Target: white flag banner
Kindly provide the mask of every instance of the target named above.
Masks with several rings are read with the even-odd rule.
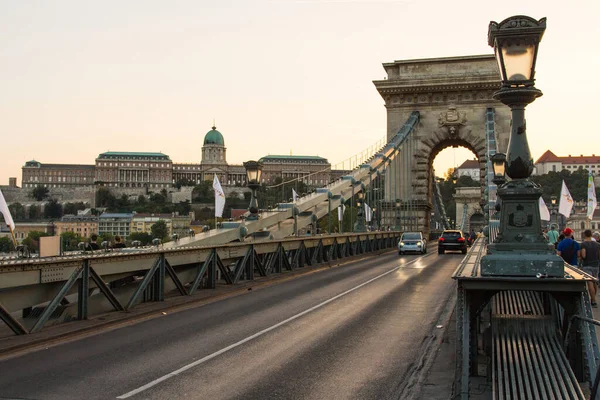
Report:
[[[373,213],[371,207],[366,203],[364,203],[365,213],[365,218],[367,222],[371,222]]]
[[[587,207],[587,215],[588,219],[592,220],[594,212],[597,206],[597,200],[596,195],[595,186],[592,173],[589,173],[588,182]]]
[[[293,202],[296,203],[299,197],[296,191],[292,188],[292,194]]]
[[[342,205],[338,206],[338,221],[343,221],[343,217],[345,212],[345,207],[342,203]]]
[[[213,181],[213,187],[215,194],[215,217],[221,217],[224,209],[225,203],[225,196],[223,190],[216,174],[215,173]]]
[[[11,215],[10,211],[3,195],[1,191],[0,192],[0,212],[4,217],[6,224],[10,227],[11,231],[14,231],[15,227],[15,225]]]
[[[550,213],[542,197],[540,197],[539,199],[540,219],[546,221],[550,221]]]
[[[559,208],[559,213],[563,215],[568,218],[570,216],[573,205],[573,199],[563,179],[560,197]]]

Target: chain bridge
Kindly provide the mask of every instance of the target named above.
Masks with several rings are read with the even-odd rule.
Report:
[[[144,299],[162,300],[165,290],[176,289],[182,294],[191,294],[200,287],[214,287],[218,280],[230,285],[253,277],[255,272],[264,276],[283,269],[292,269],[310,262],[316,263],[391,247],[402,231],[421,231],[429,235],[432,220],[445,229],[449,226],[433,170],[433,159],[443,149],[450,146],[464,146],[473,151],[480,161],[481,187],[467,197],[457,197],[457,224],[464,230],[473,227],[481,228],[487,224],[487,214],[495,200],[488,159],[498,149],[506,149],[510,119],[509,110],[491,97],[499,83],[498,67],[493,56],[478,56],[399,61],[384,64],[387,78],[373,83],[385,102],[387,113],[387,142],[344,176],[292,202],[282,200],[273,208],[262,211],[259,220],[226,222],[218,229],[173,241],[153,249],[132,249],[119,254],[84,255],[46,259],[4,261],[0,263],[0,317],[16,333],[37,332],[54,315],[69,314],[68,308],[74,309],[70,318],[87,319],[92,299],[101,299],[102,306],[92,306],[99,311],[128,309]],[[333,232],[332,226],[337,226],[337,208],[347,204],[355,233]],[[366,224],[363,206],[355,211],[358,196],[373,209],[372,217]],[[327,218],[327,235],[315,236],[317,221]],[[309,237],[298,237],[298,231],[311,231]],[[118,292],[127,292],[126,299],[119,300]],[[480,199],[488,199],[488,207],[481,203]]]

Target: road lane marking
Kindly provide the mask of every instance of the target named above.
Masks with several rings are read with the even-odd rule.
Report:
[[[190,369],[206,362],[239,346],[282,326],[326,305],[364,286],[370,283],[394,272],[398,270],[402,267],[416,262],[423,258],[433,253],[431,253],[417,258],[394,268],[337,295],[278,323],[262,330],[222,349],[184,366],[176,370],[154,380],[138,388],[117,397],[117,399],[127,399],[148,389],[160,383],[176,376]]]

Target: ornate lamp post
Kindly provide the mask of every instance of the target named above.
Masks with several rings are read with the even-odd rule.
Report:
[[[366,232],[366,228],[364,211],[363,198],[363,193],[362,191],[357,194],[358,199],[357,202],[357,219],[354,225],[354,232]]]
[[[246,220],[250,221],[259,219],[258,208],[258,203],[257,199],[256,192],[260,185],[263,164],[259,162],[255,161],[248,161],[243,163],[247,173],[247,185],[251,190],[251,199],[249,209],[250,214]]]
[[[564,276],[564,265],[562,259],[555,254],[551,246],[546,241],[542,233],[539,209],[539,199],[542,193],[541,187],[529,180],[534,166],[526,136],[525,107],[543,94],[534,86],[535,66],[539,45],[546,27],[546,18],[536,20],[526,16],[513,16],[499,23],[490,22],[487,42],[494,48],[501,75],[502,87],[493,96],[511,108],[512,115],[511,134],[505,162],[502,162],[501,155],[497,154],[492,160],[494,171],[494,182],[499,182],[498,195],[501,200],[500,226],[496,241],[488,246],[488,254],[481,259],[481,275],[535,276],[540,273],[550,276]],[[504,174],[512,179],[501,184]]]
[[[400,199],[396,199],[395,204],[395,212],[396,210],[395,217],[395,229],[396,231],[400,231],[402,229],[401,227],[400,214],[399,210],[400,210],[401,203]]]
[[[551,195],[551,212],[554,217],[553,219],[557,226],[557,230],[560,231],[560,227],[558,223],[557,203],[557,197],[553,195],[552,197]]]

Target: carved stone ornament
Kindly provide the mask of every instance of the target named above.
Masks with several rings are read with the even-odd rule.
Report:
[[[461,126],[465,125],[467,121],[465,112],[461,112],[457,110],[455,106],[449,106],[448,110],[444,112],[440,113],[440,116],[438,122],[439,127],[446,128],[451,139],[458,138],[458,132]]]

